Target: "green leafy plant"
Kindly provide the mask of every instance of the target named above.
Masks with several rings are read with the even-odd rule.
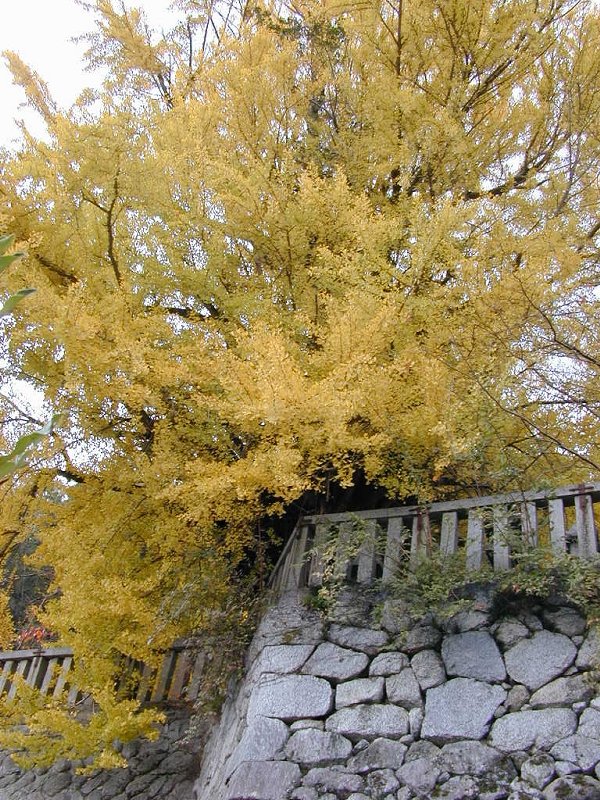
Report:
[[[502,598],[510,603],[534,599],[541,600],[553,599],[576,606],[585,614],[590,624],[597,624],[600,620],[600,558],[583,559],[571,554],[556,556],[546,547],[531,547],[514,554],[515,564],[510,570],[495,573],[490,566],[477,570],[470,570],[466,567],[464,553],[457,553],[445,559],[437,553],[430,559],[422,561],[414,571],[404,570],[389,585],[392,594],[410,602],[416,613],[434,612],[440,618],[448,618],[459,611],[473,607],[474,602],[470,594],[469,587],[485,583],[494,585],[497,599],[502,607]]]
[[[440,618],[447,618],[462,610],[469,608],[473,602],[464,590],[469,584],[490,581],[493,575],[491,569],[487,568],[475,571],[466,568],[464,553],[456,553],[449,557],[443,557],[437,552],[431,558],[423,560],[411,571],[408,565],[388,584],[392,594],[410,603],[416,614],[424,614],[432,610]]]
[[[0,236],[0,274],[6,270],[12,263],[24,255],[22,252],[18,252],[6,253],[13,247],[14,241],[14,236],[10,235]],[[24,288],[9,296],[0,309],[0,318],[10,315],[16,307],[24,298],[36,291],[32,288]]]
[[[41,428],[30,433],[21,436],[9,453],[0,457],[0,481],[8,477],[22,467],[26,462],[28,454],[33,446],[39,443],[46,437],[51,434],[61,415],[55,413]]]
[[[503,574],[498,585],[499,591],[516,595],[516,597],[546,599],[552,597],[576,606],[585,614],[590,624],[597,624],[600,620],[600,558],[583,559],[571,554],[556,556],[543,548],[535,548],[511,570]]]
[[[376,525],[370,525],[368,521],[357,515],[350,515],[347,523],[342,526],[332,525],[328,532],[326,542],[313,549],[309,554],[310,558],[318,553],[322,566],[322,584],[307,597],[306,603],[310,607],[325,613],[333,606],[344,584],[353,582],[353,570],[357,569],[359,555],[366,547],[375,553],[382,552],[382,530]]]

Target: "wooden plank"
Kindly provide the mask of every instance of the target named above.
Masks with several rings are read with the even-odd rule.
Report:
[[[303,571],[304,561],[306,557],[306,546],[308,538],[308,525],[303,525],[300,529],[294,546],[291,550],[288,558],[287,569],[284,570],[285,573],[281,583],[281,587],[283,591],[301,588],[302,575],[306,570]]]
[[[151,696],[151,702],[159,702],[165,699],[167,691],[169,680],[171,673],[171,669],[175,653],[171,650],[166,654],[158,673],[158,677]]]
[[[551,545],[554,555],[561,555],[567,552],[564,510],[564,504],[562,499],[549,500],[548,509],[549,507],[549,521]]]
[[[371,585],[375,577],[376,553],[376,545],[375,541],[376,531],[376,524],[375,520],[370,520],[365,523],[364,534],[365,538],[359,550],[358,557],[358,568],[357,583],[364,585]]]
[[[575,499],[576,529],[577,529],[578,549],[578,553],[580,557],[588,557],[597,554],[598,550],[598,545],[593,512],[593,505],[591,495],[583,495]]]
[[[204,672],[204,667],[206,658],[206,654],[202,651],[199,651],[196,656],[191,678],[188,685],[187,694],[188,700],[195,701],[199,693]]]
[[[315,538],[313,545],[313,553],[310,563],[310,569],[308,579],[308,587],[320,587],[323,581],[324,565],[324,552],[328,539],[329,524],[316,524]]]
[[[189,681],[192,665],[192,660],[189,651],[181,651],[176,654],[174,671],[168,694],[168,699],[172,701],[180,700],[182,696],[184,685]]]
[[[535,502],[525,502],[521,504],[521,527],[525,545],[531,548],[537,547],[538,543],[538,535],[537,508]]]
[[[546,502],[550,499],[572,500],[578,496],[587,495],[600,500],[600,482],[589,482],[550,490],[517,492],[488,496],[460,499],[462,500],[434,502],[426,507],[431,516],[450,511],[467,511],[478,508],[487,508],[496,505],[509,505],[524,502]],[[303,518],[303,522],[319,522],[323,524],[337,523],[353,517],[365,519],[374,519],[397,516],[404,517],[413,517],[422,511],[422,507],[413,505],[383,509],[371,509],[360,511],[353,511],[351,515],[347,513],[339,513],[324,515],[308,515]]]
[[[8,659],[4,664],[2,671],[0,674],[0,694],[4,691],[6,684],[9,679],[12,672],[14,662],[12,660],[8,661]]]
[[[14,679],[16,676],[23,677],[28,666],[32,661],[29,659],[23,659],[17,663],[16,669],[11,677],[11,685],[7,695],[8,700],[11,700],[15,698],[17,692],[18,686]]]
[[[144,664],[140,681],[136,695],[136,699],[140,702],[145,702],[151,684],[154,671],[150,666]]]
[[[339,525],[335,554],[334,573],[333,575],[335,580],[344,580],[347,576],[350,559],[350,554],[349,549],[352,532],[352,525],[348,520]]]
[[[413,520],[410,553],[410,566],[412,570],[424,559],[430,555],[430,550],[431,534],[429,517],[427,513],[419,513]]]
[[[10,661],[19,661],[23,659],[33,658],[40,655],[48,658],[55,657],[73,656],[73,651],[69,648],[49,648],[47,649],[32,649],[12,651],[0,651],[0,662]]]
[[[279,592],[286,590],[291,579],[290,573],[291,573],[293,563],[297,556],[298,542],[298,537],[294,535],[293,543],[284,562],[283,561],[277,573],[277,579],[272,582],[272,588]]]
[[[30,668],[28,672],[26,681],[27,685],[31,687],[35,687],[38,682],[38,676],[40,675],[40,671],[45,665],[45,659],[41,656],[37,655],[33,660]]]
[[[302,529],[303,533],[302,538],[302,546],[299,561],[299,569],[297,583],[298,588],[304,588],[308,586],[309,577],[311,565],[311,550],[313,546],[316,527],[312,525],[304,525]]]
[[[389,519],[388,526],[382,576],[382,580],[388,580],[397,574],[402,562],[403,548],[404,540],[407,534],[407,529],[403,526],[403,517],[393,517]]]
[[[268,584],[269,588],[275,592],[280,592],[282,583],[282,578],[283,566],[282,566],[275,571],[273,568],[269,577]]]
[[[62,693],[65,687],[68,674],[71,669],[73,660],[72,656],[68,656],[63,659],[53,693],[53,697],[59,697]]]
[[[510,528],[509,523],[510,519],[509,514],[509,510],[507,506],[497,506],[493,508],[493,560],[494,570],[500,571],[509,569],[511,565],[509,540]]]
[[[440,547],[440,551],[442,558],[446,558],[452,555],[457,551],[458,543],[458,514],[455,510],[454,512],[445,512],[442,517],[441,528]]]
[[[287,561],[288,556],[291,549],[296,542],[300,526],[303,523],[301,519],[296,525],[289,538],[285,544],[281,553],[271,573],[269,584],[270,588],[276,588],[276,584],[280,586],[280,575],[284,565]]]
[[[55,658],[50,658],[47,662],[46,670],[40,687],[40,692],[43,696],[47,694],[58,662],[58,658],[54,657]]]
[[[468,518],[466,548],[466,566],[468,570],[477,570],[481,568],[483,560],[484,548],[484,530],[483,517],[480,509],[474,509],[469,512]]]

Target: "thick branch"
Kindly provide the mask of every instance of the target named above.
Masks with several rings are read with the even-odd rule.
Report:
[[[108,245],[107,249],[109,261],[113,270],[118,286],[122,287],[123,283],[123,279],[115,249],[114,222],[116,204],[119,198],[118,175],[118,170],[113,181],[114,195],[108,209],[93,197],[82,191],[82,199],[92,205],[106,215],[106,222],[108,241]]]
[[[77,284],[80,280],[74,275],[66,271],[44,256],[34,252],[34,256],[39,263],[46,269],[70,282],[72,284]]]

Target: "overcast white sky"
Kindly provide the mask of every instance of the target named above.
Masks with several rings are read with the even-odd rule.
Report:
[[[91,73],[84,73],[81,66],[81,56],[85,45],[73,43],[71,38],[93,29],[93,16],[76,4],[74,0],[0,0],[0,51],[13,50],[45,79],[55,100],[62,106],[70,106],[83,87],[94,81]],[[0,145],[9,145],[18,134],[18,130],[14,123],[14,118],[25,118],[28,122],[34,118],[19,107],[24,101],[22,90],[12,85],[11,76],[3,59],[0,59]],[[165,25],[170,17],[168,11],[171,0],[126,0],[126,4],[144,8],[152,25],[158,28]]]

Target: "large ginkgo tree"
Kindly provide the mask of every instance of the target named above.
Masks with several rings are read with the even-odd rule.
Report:
[[[5,59],[48,128],[42,140],[24,132],[19,152],[5,153],[0,165],[0,232],[13,232],[25,256],[2,276],[7,293],[30,284],[37,291],[4,322],[3,453],[29,430],[15,423],[7,401],[19,404],[24,380],[43,397],[45,420],[59,413],[54,429],[1,488],[1,536],[17,531],[39,542],[33,558],[55,576],[37,618],[75,652],[78,684],[95,697],[97,714],[88,726],[30,697],[28,730],[12,746],[29,746],[39,759],[89,751],[110,764],[110,742],[148,731],[156,716],[114,696],[120,654],[151,662],[177,636],[212,625],[223,607],[239,614],[239,583],[262,552],[265,521],[317,500],[323,509],[339,489],[359,484],[395,502],[586,480],[599,473],[600,413],[598,284],[600,133],[600,19],[593,3],[565,0],[301,0],[295,1],[179,0],[180,24],[162,34],[149,28],[142,12],[107,0],[95,0],[87,59],[106,71],[102,89],[86,92],[71,110],[58,109],[42,80],[11,52]]]

